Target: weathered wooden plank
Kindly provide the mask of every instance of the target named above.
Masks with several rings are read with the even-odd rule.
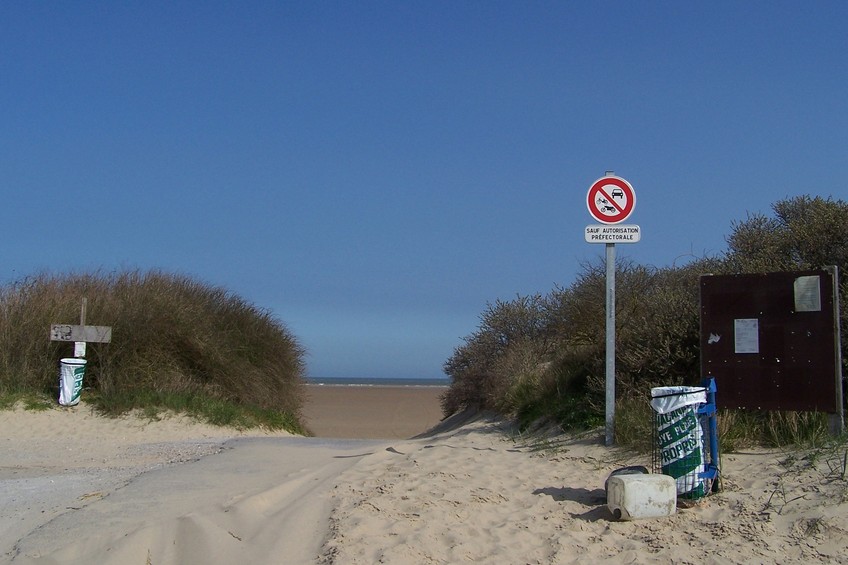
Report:
[[[111,334],[112,330],[111,326],[90,326],[59,324],[51,325],[50,338],[53,341],[78,342],[103,343],[111,342]]]

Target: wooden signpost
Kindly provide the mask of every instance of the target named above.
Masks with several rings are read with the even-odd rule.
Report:
[[[86,315],[87,299],[83,297],[81,306],[80,325],[56,324],[51,325],[50,332],[50,341],[74,342],[75,346],[74,351],[74,357],[85,357],[87,343],[107,343],[111,342],[111,326],[89,326],[85,324],[86,320]]]

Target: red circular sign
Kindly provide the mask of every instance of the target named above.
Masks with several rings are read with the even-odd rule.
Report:
[[[614,176],[607,176],[599,179],[592,184],[587,195],[587,204],[589,212],[595,220],[605,224],[613,224],[621,222],[629,217],[635,206],[635,192],[629,182],[622,178]]]

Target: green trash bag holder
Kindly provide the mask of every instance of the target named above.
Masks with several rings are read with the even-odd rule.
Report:
[[[716,382],[712,377],[705,379],[702,387],[659,387],[652,389],[653,425],[652,462],[653,472],[667,474],[678,480],[678,498],[697,499],[720,489],[719,453],[716,412]]]

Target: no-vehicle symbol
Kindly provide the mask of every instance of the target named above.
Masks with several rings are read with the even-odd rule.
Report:
[[[614,176],[607,176],[599,179],[592,184],[588,192],[587,199],[588,210],[594,219],[605,224],[613,224],[621,222],[629,217],[635,206],[635,192],[629,182],[622,178]]]

